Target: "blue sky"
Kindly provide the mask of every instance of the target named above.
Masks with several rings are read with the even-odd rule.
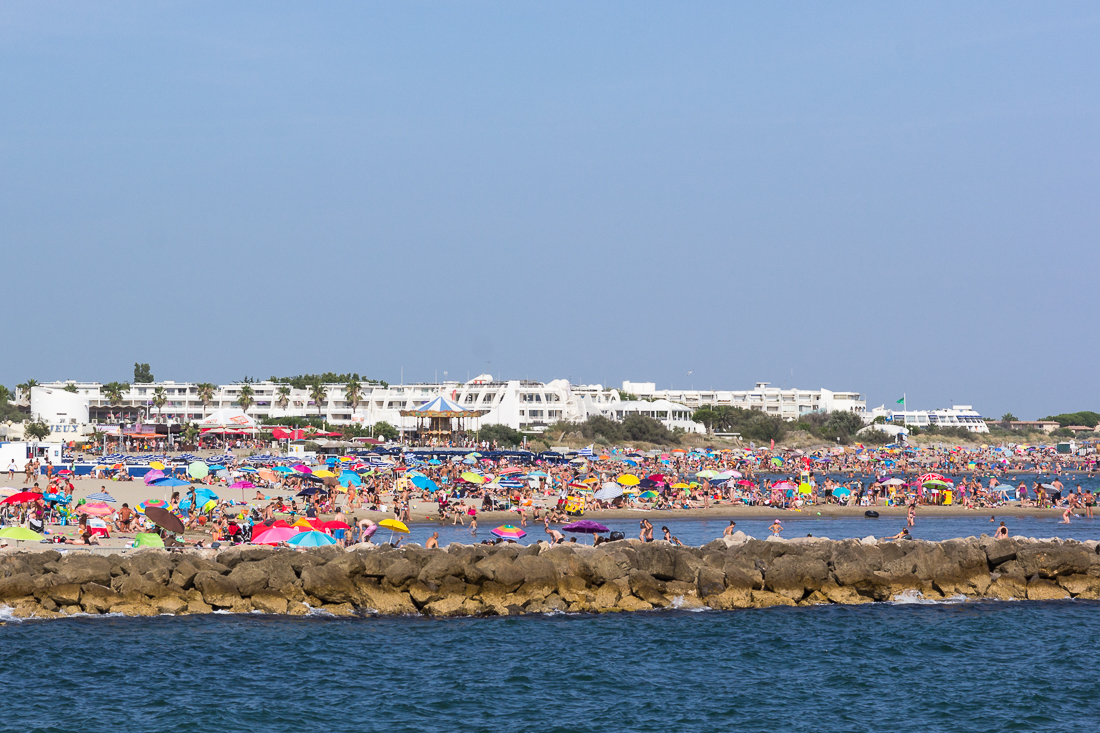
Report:
[[[35,2],[0,6],[0,257],[4,284],[2,384],[59,379],[130,379],[134,361],[150,362],[158,379],[222,381],[315,371],[351,371],[396,382],[478,374],[587,382],[655,381],[662,387],[747,388],[755,382],[863,391],[872,406],[908,394],[910,408],[970,403],[985,414],[1039,415],[1100,407],[1091,367],[1100,354],[1096,314],[1100,230],[1100,7],[1077,3],[744,3],[367,3],[286,4]]]

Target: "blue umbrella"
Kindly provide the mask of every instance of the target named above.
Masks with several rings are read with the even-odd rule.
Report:
[[[346,482],[360,487],[362,485],[362,481],[358,474],[352,471],[345,470],[341,472],[340,476],[338,480],[342,484]]]
[[[330,536],[321,532],[314,530],[301,532],[288,540],[288,544],[303,547],[318,547],[336,544],[336,540]]]
[[[90,501],[116,502],[116,499],[106,492],[96,492],[85,497]]]
[[[294,470],[286,466],[277,466],[273,468],[273,470],[280,473],[294,473]]]
[[[190,482],[184,481],[169,477],[155,480],[152,485],[167,487],[174,487],[191,486]]]
[[[428,489],[435,491],[439,489],[438,485],[435,482],[423,475],[420,475],[411,477],[411,481],[417,488],[424,489]]]
[[[227,468],[223,465],[217,464],[212,464],[207,467],[212,471],[224,470]]]

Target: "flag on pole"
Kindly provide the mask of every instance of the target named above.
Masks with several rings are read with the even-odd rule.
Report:
[[[590,445],[586,447],[579,450],[578,453],[579,456],[583,456],[590,457],[594,456],[594,444],[590,444]]]
[[[904,404],[905,400],[905,397],[901,398],[896,401],[896,404]]]

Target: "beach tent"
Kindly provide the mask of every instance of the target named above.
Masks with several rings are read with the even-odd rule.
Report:
[[[215,429],[241,431],[254,431],[258,428],[256,421],[240,409],[228,408],[221,408],[213,412],[198,423],[199,430],[211,430]]]

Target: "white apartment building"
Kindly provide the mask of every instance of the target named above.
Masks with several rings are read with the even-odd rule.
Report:
[[[930,410],[898,411],[887,408],[883,405],[873,409],[865,418],[872,422],[879,417],[883,417],[888,424],[914,426],[921,428],[932,426],[945,427],[963,427],[975,433],[988,433],[989,429],[982,416],[969,405],[956,405],[949,408]]]
[[[544,383],[526,380],[497,381],[485,373],[465,383],[453,381],[439,383],[384,386],[362,383],[358,400],[352,405],[344,384],[325,384],[323,397],[316,400],[312,389],[301,389],[267,381],[248,383],[253,399],[246,412],[261,422],[266,418],[316,416],[331,423],[372,425],[384,421],[399,427],[413,428],[413,419],[402,419],[400,411],[414,409],[441,394],[467,409],[481,411],[480,425],[503,424],[515,429],[536,430],[561,420],[579,422],[593,415],[603,414],[608,405],[619,401],[618,391],[597,385],[575,388],[565,379]],[[64,401],[67,424],[74,400],[84,404],[82,424],[163,423],[197,422],[216,409],[242,407],[239,401],[245,384],[218,385],[208,400],[204,403],[197,383],[168,381],[133,385],[113,402],[98,382],[67,382],[46,383],[32,389],[31,412],[51,423],[59,418],[54,402]]]
[[[667,400],[694,410],[704,407],[726,406],[757,410],[787,420],[795,420],[806,413],[819,412],[850,411],[864,416],[866,409],[866,397],[858,392],[841,392],[824,389],[812,390],[775,388],[766,382],[757,382],[755,388],[750,390],[685,390],[675,389],[657,390],[655,383],[623,381],[622,391],[642,398]]]

